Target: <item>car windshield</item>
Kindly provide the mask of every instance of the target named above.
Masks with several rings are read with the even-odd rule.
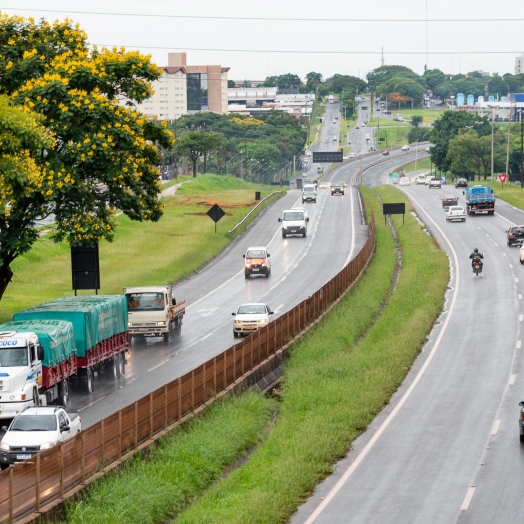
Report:
[[[18,348],[4,348],[0,349],[0,367],[20,367],[28,365],[28,359],[27,348],[23,347]]]
[[[519,226],[515,227],[511,227],[510,230],[511,232],[524,233],[524,226]]]
[[[237,314],[265,314],[266,310],[264,305],[260,305],[248,304],[249,305],[244,305],[239,307]]]
[[[286,221],[294,221],[303,220],[304,216],[303,212],[294,211],[296,212],[289,211],[291,212],[285,212],[283,215],[283,220]]]
[[[164,310],[164,297],[162,293],[150,292],[148,293],[137,293],[127,294],[128,306],[128,311],[139,311]]]
[[[304,188],[303,192],[306,193],[314,193],[314,191],[315,191],[313,187],[309,188]]]
[[[248,250],[246,256],[246,258],[264,258],[266,257],[266,253],[265,250]]]
[[[342,186],[342,184],[340,183],[334,183],[333,182],[332,187],[337,188],[343,187]]]
[[[450,209],[450,211],[461,211],[464,209],[460,206],[451,206]]]
[[[57,428],[57,423],[54,415],[23,415],[16,418],[9,429],[12,431],[55,431]]]

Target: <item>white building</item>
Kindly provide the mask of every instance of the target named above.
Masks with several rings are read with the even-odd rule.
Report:
[[[168,66],[162,67],[163,73],[159,79],[152,83],[154,93],[152,97],[137,105],[137,109],[146,115],[151,117],[155,116],[161,120],[173,120],[187,114],[207,111],[222,114],[228,114],[227,86],[228,82],[227,75],[229,69],[216,65],[188,66],[186,62],[186,53],[168,53]]]

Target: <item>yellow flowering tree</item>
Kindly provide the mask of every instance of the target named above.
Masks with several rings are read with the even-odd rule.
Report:
[[[44,175],[36,160],[41,150],[54,147],[54,141],[51,135],[39,122],[43,119],[37,115],[11,106],[8,97],[0,94],[0,299],[12,277],[10,265],[15,258],[29,250],[37,238],[37,231],[30,224],[46,211],[45,202],[38,188],[42,184]]]
[[[55,216],[57,226],[53,236],[57,241],[66,240],[73,244],[92,243],[102,239],[112,240],[116,223],[114,219],[115,210],[119,209],[133,220],[159,220],[162,215],[162,207],[158,198],[160,157],[158,147],[171,148],[173,143],[172,134],[161,122],[147,119],[133,107],[152,94],[151,82],[161,75],[162,71],[150,62],[150,57],[123,49],[89,49],[85,32],[68,20],[53,23],[0,15],[0,91],[9,96],[13,103],[27,112],[41,115],[43,124],[54,137],[53,147],[43,146],[33,158],[42,172],[33,196],[34,208],[44,208]],[[34,223],[26,219],[13,227],[34,229]]]

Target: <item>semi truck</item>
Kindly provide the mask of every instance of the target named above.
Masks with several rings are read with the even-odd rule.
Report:
[[[490,186],[476,185],[472,187],[466,187],[464,192],[466,203],[466,207],[468,215],[474,215],[478,213],[486,213],[489,215],[493,215],[495,211],[495,196],[493,191]]]
[[[94,373],[111,372],[116,379],[125,374],[125,352],[129,350],[128,314],[126,297],[122,295],[95,295],[87,296],[65,297],[23,310],[14,315],[14,321],[0,326],[0,414],[0,418],[12,418],[28,406],[45,405],[55,401],[66,407],[69,397],[69,381],[78,381],[88,393],[94,392]],[[25,362],[20,367],[11,365],[2,351],[13,347],[21,348],[20,353],[26,352]]]
[[[163,337],[165,344],[169,341],[171,332],[180,336],[183,318],[185,311],[185,300],[177,300],[173,297],[171,285],[161,286],[137,287],[124,288],[124,293],[126,297],[129,317],[129,332],[131,336]]]

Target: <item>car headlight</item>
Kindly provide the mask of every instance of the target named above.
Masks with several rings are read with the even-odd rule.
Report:
[[[251,264],[245,264],[245,267],[249,269],[251,266]]]
[[[15,394],[17,395],[12,395],[9,397],[11,401],[25,401],[26,399],[26,394]]]
[[[10,450],[10,446],[7,444],[3,442],[0,442],[0,450],[4,451],[8,451]]]
[[[166,322],[164,321],[162,322],[156,322],[156,325],[159,326],[166,326]]]
[[[55,443],[50,441],[45,443],[40,446],[40,450],[44,450],[49,449],[55,446]]]
[[[258,324],[267,324],[268,322],[268,320],[266,319],[259,319],[258,322]]]
[[[234,324],[240,324],[243,322],[240,320],[236,320],[235,319]]]

